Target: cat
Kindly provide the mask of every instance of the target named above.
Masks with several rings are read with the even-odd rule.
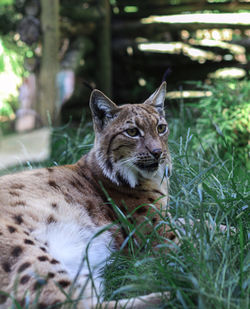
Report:
[[[167,225],[158,227],[161,218],[167,216],[168,194],[168,173],[171,169],[171,158],[168,146],[169,127],[165,119],[164,106],[166,91],[165,81],[144,103],[118,106],[99,90],[94,89],[89,100],[94,125],[95,139],[93,148],[75,164],[37,169],[0,177],[0,289],[6,293],[0,296],[0,308],[6,308],[12,304],[11,296],[15,298],[23,307],[32,303],[40,292],[37,308],[46,308],[67,302],[66,292],[78,301],[77,308],[95,308],[97,304],[101,308],[144,308],[160,303],[163,295],[159,293],[154,293],[140,297],[107,302],[102,299],[104,284],[101,274],[103,268],[113,252],[123,245],[128,236],[126,229],[119,224],[117,211],[130,218],[138,228],[133,236],[135,243],[140,244],[156,230],[166,240],[175,241],[177,236]]]

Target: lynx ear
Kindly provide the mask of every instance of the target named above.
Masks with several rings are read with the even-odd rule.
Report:
[[[164,104],[166,93],[166,82],[164,81],[156,91],[143,103],[146,104],[147,104],[152,106],[156,108],[159,114],[164,116]]]
[[[116,113],[118,110],[118,106],[114,103],[106,96],[100,91],[96,89],[92,91],[90,98],[90,107],[92,114],[93,119],[98,129],[102,129],[108,122],[114,118]]]

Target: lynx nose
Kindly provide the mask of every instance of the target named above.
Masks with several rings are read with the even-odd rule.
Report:
[[[151,153],[154,157],[154,158],[158,160],[160,157],[162,153],[162,150],[160,148],[156,148],[154,149],[153,150],[152,148]]]

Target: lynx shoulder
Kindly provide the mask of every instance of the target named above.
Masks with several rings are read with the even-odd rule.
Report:
[[[111,253],[122,245],[127,235],[124,229],[120,229],[117,214],[112,205],[116,205],[124,215],[132,214],[133,221],[140,226],[146,236],[150,234],[160,219],[165,214],[168,201],[168,179],[165,171],[171,169],[171,160],[167,142],[169,132],[164,113],[164,103],[166,87],[165,82],[143,103],[118,106],[97,89],[92,92],[90,102],[95,134],[95,140],[93,148],[75,164],[34,170],[4,176],[0,178],[0,290],[7,294],[0,296],[0,308],[8,308],[14,295],[22,307],[33,301],[40,292],[38,308],[44,308],[65,302],[66,297],[62,290],[71,291],[73,298],[77,299],[84,286],[84,292],[77,308],[95,308],[102,294],[103,282],[101,271]],[[141,299],[121,300],[117,303],[112,301],[108,303],[103,302],[100,308],[121,308],[127,301],[128,307],[139,308],[143,302],[157,303],[161,300],[159,294],[151,294]],[[158,228],[158,232],[167,238],[175,238],[173,233]],[[94,280],[95,290],[90,279],[90,271]],[[87,253],[89,263],[84,262],[84,257]],[[139,236],[134,236],[140,245]],[[145,217],[150,218],[150,225]],[[72,282],[76,283],[72,289]]]

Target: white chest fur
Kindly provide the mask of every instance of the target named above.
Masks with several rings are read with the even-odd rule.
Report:
[[[95,277],[99,275],[106,262],[113,250],[113,240],[110,233],[106,231],[101,233],[100,228],[92,227],[82,227],[75,223],[62,222],[60,223],[53,223],[43,227],[33,232],[34,236],[40,241],[47,244],[48,250],[52,257],[58,260],[66,271],[67,271],[72,279],[75,277],[78,272],[82,275],[87,275],[91,272]]]

